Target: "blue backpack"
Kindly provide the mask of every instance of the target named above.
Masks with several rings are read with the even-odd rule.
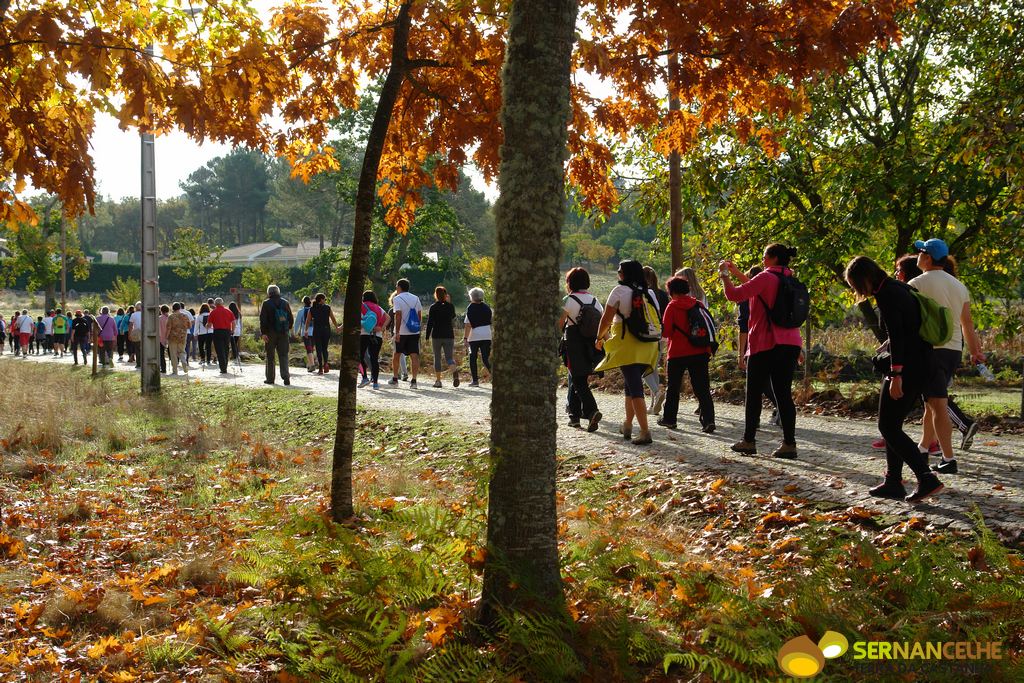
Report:
[[[378,318],[375,312],[364,305],[361,320],[361,326],[363,331],[368,334],[372,334],[378,323]]]
[[[410,308],[407,319],[404,324],[407,329],[412,333],[419,333],[421,328],[421,324],[419,315],[415,308]]]

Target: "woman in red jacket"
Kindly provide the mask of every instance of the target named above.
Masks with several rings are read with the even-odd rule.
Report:
[[[688,371],[693,389],[699,403],[702,431],[711,434],[715,429],[714,405],[712,401],[708,368],[710,356],[717,341],[714,335],[714,325],[706,308],[690,294],[690,286],[686,278],[677,276],[669,280],[666,286],[671,299],[666,307],[663,319],[662,336],[667,339],[667,390],[663,417],[657,421],[659,425],[672,429],[677,428],[677,416],[683,373]]]

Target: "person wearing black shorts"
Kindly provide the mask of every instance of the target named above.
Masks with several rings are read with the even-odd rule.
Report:
[[[411,285],[407,279],[403,278],[396,282],[396,292],[392,300],[395,312],[394,319],[394,352],[392,362],[393,379],[388,382],[392,385],[398,385],[399,360],[403,353],[411,360],[411,369],[410,388],[416,388],[419,368],[419,354],[420,332],[422,316],[422,305],[418,298],[409,291]]]
[[[970,310],[971,296],[964,284],[945,269],[950,256],[948,247],[942,239],[932,238],[925,241],[915,241],[914,246],[918,253],[917,265],[924,272],[907,283],[950,311],[954,322],[952,334],[948,341],[934,349],[935,364],[941,376],[925,388],[923,394],[926,400],[922,439],[919,445],[926,454],[932,441],[938,441],[942,452],[942,460],[934,467],[937,472],[956,475],[958,468],[952,447],[952,423],[948,410],[948,387],[961,360],[966,342],[973,363],[982,363],[985,359],[980,340],[975,328]]]

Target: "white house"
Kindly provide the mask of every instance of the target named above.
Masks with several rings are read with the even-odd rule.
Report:
[[[294,246],[285,246],[275,242],[251,243],[230,248],[223,253],[221,260],[226,263],[239,266],[248,267],[261,263],[288,266],[301,266],[320,253],[320,245],[319,240],[308,240],[300,242]]]

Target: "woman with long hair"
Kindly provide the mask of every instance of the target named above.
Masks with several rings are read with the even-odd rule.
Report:
[[[689,286],[691,296],[707,308],[707,297],[705,292],[701,286],[697,277],[696,271],[691,267],[683,267],[675,272],[675,276],[685,278]]]
[[[605,304],[600,323],[595,347],[605,351],[605,358],[595,367],[596,372],[619,368],[625,385],[625,419],[621,428],[622,436],[638,446],[652,443],[647,417],[647,408],[644,398],[643,377],[646,373],[653,372],[658,360],[660,332],[660,317],[655,320],[647,320],[648,326],[657,326],[658,338],[652,341],[641,339],[630,331],[628,320],[631,316],[647,316],[647,307],[653,307],[655,317],[659,316],[657,298],[648,288],[642,265],[634,259],[620,262],[618,270],[618,285],[612,289]],[[632,439],[632,429],[634,418],[639,426],[639,434]],[[644,309],[634,309],[634,300]]]
[[[442,388],[442,374],[445,368],[451,371],[453,386],[458,387],[460,383],[458,369],[454,359],[454,346],[455,342],[454,323],[456,315],[454,307],[450,302],[446,287],[437,286],[434,291],[434,301],[428,309],[425,334],[425,338],[431,341],[433,356],[435,376],[434,388]]]
[[[933,362],[933,348],[920,337],[921,314],[920,307],[909,286],[890,277],[872,260],[865,256],[857,256],[846,267],[844,278],[859,297],[875,297],[887,341],[889,361],[879,395],[878,429],[885,441],[887,468],[882,483],[870,489],[870,494],[876,497],[905,500],[914,504],[940,492],[945,488],[928,466],[928,455],[919,451],[917,443],[902,429],[905,419],[926,387],[940,377]],[[917,489],[908,496],[902,482],[902,471],[905,463],[917,477]]]
[[[240,309],[234,301],[229,303],[228,308],[233,315],[235,319],[230,341],[231,357],[241,367],[240,354],[240,340],[242,332],[242,317]]]
[[[317,360],[318,374],[324,374],[330,371],[328,360],[328,346],[330,341],[332,330],[339,327],[332,310],[327,302],[325,293],[316,293],[309,314],[313,328],[313,336]]]
[[[750,318],[750,302],[745,300],[737,303],[738,351],[738,366],[745,374],[747,367],[747,354]],[[775,426],[780,426],[780,422],[775,395],[769,379],[764,388],[764,395],[774,407],[769,422]],[[744,282],[761,273],[763,269],[761,266],[753,266],[744,273]]]

